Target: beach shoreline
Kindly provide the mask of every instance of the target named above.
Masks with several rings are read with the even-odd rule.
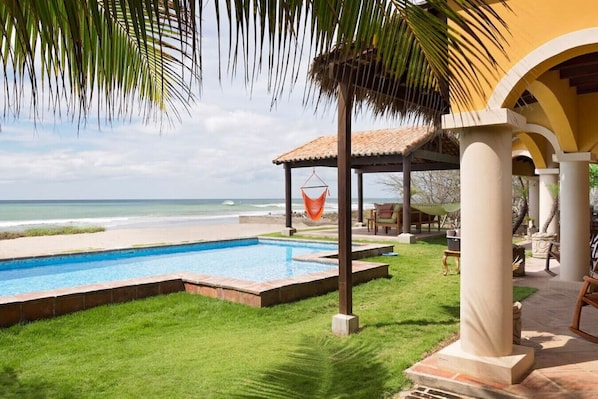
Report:
[[[170,226],[216,225],[245,223],[243,219],[248,219],[250,223],[271,223],[266,220],[274,220],[274,223],[285,224],[285,214],[288,204],[284,198],[272,199],[232,199],[228,200],[214,199],[129,200],[44,200],[0,201],[0,231],[14,232],[34,228],[51,228],[68,226],[87,227],[102,227],[107,230],[118,229],[131,229]],[[312,226],[322,225],[321,221],[313,222],[306,216],[303,203],[295,199],[291,204],[294,225],[302,223]],[[336,225],[337,202],[331,199],[325,205],[323,220],[327,220],[326,224],[333,220]],[[380,199],[369,199],[364,204],[365,209],[372,207],[374,203],[384,201]],[[356,209],[357,203],[352,204]]]
[[[75,234],[39,236],[0,240],[0,260],[28,257],[109,250],[165,245],[172,245],[208,241],[226,240],[253,237],[264,234],[282,232],[286,225],[286,219],[284,215],[260,215],[258,216],[239,216],[235,223],[205,224],[171,224],[108,228],[102,232]],[[302,215],[295,215],[292,220],[293,228],[302,229],[326,226],[337,226],[337,213],[331,212],[325,214],[320,220],[314,221]]]
[[[26,237],[4,240],[0,240],[0,259],[7,259],[71,253],[121,249],[150,246],[183,244],[187,243],[244,238],[282,231],[285,223],[240,223],[238,224],[224,224],[172,226],[106,230],[101,232],[65,235]]]

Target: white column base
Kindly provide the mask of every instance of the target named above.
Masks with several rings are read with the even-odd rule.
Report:
[[[438,366],[441,368],[458,372],[481,379],[509,385],[518,383],[522,381],[532,368],[534,363],[534,349],[529,347],[514,345],[511,355],[499,357],[479,356],[464,352],[461,348],[460,340],[438,351]]]
[[[414,234],[408,233],[402,233],[398,235],[398,241],[399,243],[410,244],[414,244],[416,241],[416,237]]]
[[[337,335],[343,336],[347,336],[355,332],[359,329],[359,320],[358,316],[354,315],[337,314],[332,317],[332,332]]]
[[[282,235],[285,236],[289,236],[289,237],[296,233],[297,230],[294,228],[285,227],[281,232]]]

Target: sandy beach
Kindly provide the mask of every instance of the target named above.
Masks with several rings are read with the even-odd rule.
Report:
[[[0,259],[5,259],[66,253],[128,248],[132,247],[186,243],[210,240],[220,240],[237,238],[252,237],[262,234],[282,231],[284,224],[244,223],[242,224],[202,225],[129,229],[107,230],[103,232],[83,234],[34,237],[26,237],[8,240],[0,240]]]

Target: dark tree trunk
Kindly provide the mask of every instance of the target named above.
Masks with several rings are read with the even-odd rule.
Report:
[[[525,188],[525,184],[522,178],[519,175],[518,179],[520,184],[522,188],[521,202],[523,202],[519,208],[517,216],[513,224],[512,235],[516,232],[524,221],[529,209],[527,197],[527,192]]]
[[[513,227],[512,234],[516,234],[515,233],[519,228],[523,222],[528,212],[528,205],[527,201],[524,200],[522,205],[519,209],[519,211],[517,216],[514,222]]]
[[[549,225],[556,215],[558,211],[559,205],[559,200],[557,196],[553,202],[553,203],[549,217],[546,221],[542,227],[541,231],[542,233],[546,233]]]

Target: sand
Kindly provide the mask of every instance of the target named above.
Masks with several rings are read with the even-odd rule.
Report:
[[[252,224],[199,225],[189,226],[107,230],[103,232],[71,235],[32,237],[26,237],[9,240],[0,240],[0,259],[5,259],[77,252],[117,249],[145,246],[186,243],[211,240],[219,240],[252,237],[262,234],[282,231],[285,224],[269,224],[257,223]]]

